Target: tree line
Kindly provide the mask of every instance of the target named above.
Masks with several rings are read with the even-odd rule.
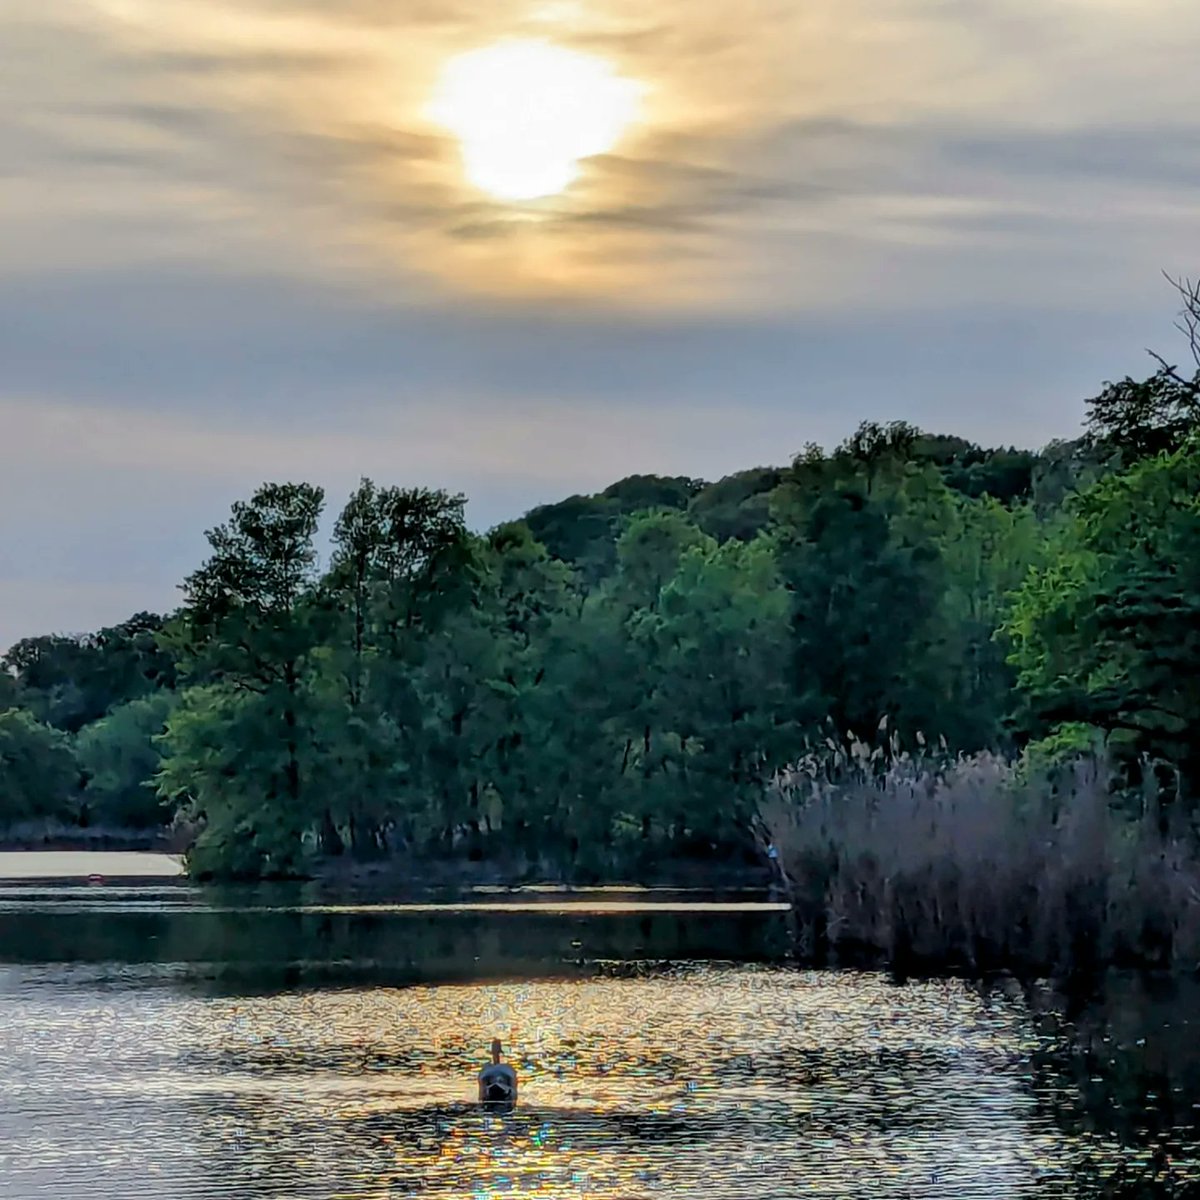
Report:
[[[753,859],[763,789],[802,754],[887,739],[936,745],[948,756],[986,751],[1055,760],[1102,745],[1132,782],[1151,764],[1187,808],[1200,792],[1200,351],[1193,375],[1161,360],[1152,377],[1107,384],[1091,403],[1084,433],[1041,450],[991,449],[903,424],[867,424],[831,452],[810,445],[787,466],[747,470],[713,483],[682,477],[632,476],[595,495],[575,496],[480,535],[467,528],[461,495],[362,481],[335,519],[327,562],[317,552],[327,497],[310,483],[266,483],[208,532],[209,556],[184,582],[177,612],[140,615],[90,635],[27,638],[7,651],[0,674],[0,825],[52,820],[90,826],[177,830],[197,875],[252,877],[304,874],[322,860],[415,854],[500,860],[516,870],[590,878],[650,872],[667,860]],[[1187,321],[1200,311],[1194,288],[1181,284]]]

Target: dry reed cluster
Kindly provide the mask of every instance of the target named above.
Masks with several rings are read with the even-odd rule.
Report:
[[[902,970],[1006,970],[1060,975],[1118,965],[1194,971],[1200,964],[1200,858],[1195,837],[1180,807],[1151,792],[1135,797],[1117,788],[1104,762],[1088,758],[1052,772],[987,754],[938,762],[927,756],[875,751],[857,744],[803,760],[778,779],[762,807],[762,836],[772,844],[793,911],[798,954],[809,961],[882,962]]]

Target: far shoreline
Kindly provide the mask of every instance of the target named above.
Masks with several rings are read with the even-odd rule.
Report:
[[[96,849],[39,849],[0,849],[0,882],[51,880],[59,881],[100,877],[106,879],[170,880],[187,879],[181,856],[156,851]]]
[[[241,883],[308,887],[330,893],[399,888],[405,891],[455,889],[503,892],[522,891],[573,892],[661,890],[683,892],[771,895],[778,889],[769,872],[748,867],[716,866],[702,862],[673,864],[646,877],[574,878],[559,874],[515,869],[509,864],[447,860],[416,862],[402,855],[392,859],[369,862],[339,860],[318,864],[310,876],[289,879],[246,881]],[[166,879],[215,886],[240,882],[192,880],[186,872],[183,854],[156,838],[123,839],[109,835],[102,838],[15,839],[0,841],[0,881],[63,880],[103,877],[104,881]]]

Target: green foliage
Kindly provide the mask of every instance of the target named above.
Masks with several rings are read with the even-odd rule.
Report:
[[[556,504],[541,506],[527,514],[525,521],[535,539],[546,547],[551,556],[575,566],[588,584],[593,584],[610,575],[616,567],[615,549],[625,518],[653,510],[685,510],[703,486],[699,481],[684,477],[637,475],[622,480],[594,496],[574,496]]]
[[[783,482],[784,472],[778,468],[757,468],[734,474],[702,488],[692,499],[688,509],[691,519],[706,533],[720,541],[735,538],[745,542],[768,530],[771,520],[771,502],[774,491]]]
[[[1108,734],[1113,748],[1129,757],[1147,755],[1179,767],[1192,790],[1200,779],[1200,754],[1195,735],[1200,722],[1200,449],[1194,444],[1175,453],[1143,460],[1126,472],[1103,479],[1072,503],[1069,522],[1059,531],[1046,565],[1033,572],[1020,592],[1006,630],[1013,643],[1012,663],[1036,713],[1052,728],[1070,724],[1092,725]]]
[[[661,590],[678,568],[682,557],[689,548],[711,542],[680,512],[652,512],[632,519],[626,527],[617,545],[618,584],[613,593],[625,603],[634,606],[656,607]]]
[[[29,712],[18,709],[0,711],[0,821],[5,824],[33,818],[68,816],[73,795],[78,779],[78,769],[67,735],[38,721]]]
[[[1045,530],[1029,506],[1008,507],[987,497],[977,501],[957,500],[936,532],[944,584],[935,617],[936,643],[930,652],[942,667],[936,729],[956,748],[969,749],[1007,743],[1016,674],[1008,660],[1009,646],[1003,631],[1015,592],[1045,553]]]
[[[0,666],[15,684],[16,698],[42,721],[74,733],[116,705],[158,689],[174,686],[175,666],[161,638],[165,620],[155,614],[140,613],[119,625],[103,629],[95,634],[76,636],[51,635],[25,639],[15,644],[0,661]]]
[[[192,814],[204,823],[189,856],[189,870],[201,877],[216,875],[235,878],[286,877],[302,873],[315,848],[310,833],[318,816],[312,797],[324,766],[311,712],[300,697],[280,688],[258,691],[219,684],[185,690],[167,725],[164,760],[158,786],[162,796],[187,796]]]
[[[165,810],[157,791],[157,775],[163,758],[159,741],[175,703],[175,692],[160,691],[117,707],[106,716],[84,728],[76,738],[75,751],[86,781],[81,801],[92,823],[116,827],[143,829],[164,824]]]
[[[205,823],[193,856],[202,873],[228,861],[231,873],[291,874],[299,870],[305,855],[304,834],[315,810],[312,761],[317,749],[311,658],[320,641],[326,615],[315,601],[316,555],[314,541],[323,502],[322,490],[303,484],[266,484],[248,501],[234,504],[230,521],[208,532],[212,557],[184,583],[188,611],[182,629],[182,672],[213,680],[208,686],[189,689],[167,725],[168,753],[159,783],[162,796],[183,797],[193,818]]]
[[[691,500],[703,486],[702,482],[688,477],[667,477],[651,475],[635,475],[626,478],[606,488],[601,494],[603,498],[613,503],[618,513],[628,515],[658,509],[685,510]]]
[[[594,878],[653,872],[673,856],[752,859],[754,813],[779,770],[837,730],[877,749],[887,738],[939,737],[952,752],[1001,751],[1039,768],[1057,768],[1101,737],[1129,764],[1148,755],[1175,770],[1192,800],[1200,787],[1200,512],[1200,452],[1194,443],[1148,458],[1156,437],[1173,446],[1190,417],[1170,389],[1189,386],[1166,367],[1153,395],[1126,391],[1093,408],[1094,436],[1051,445],[1041,455],[927,434],[905,423],[865,424],[830,453],[811,445],[786,468],[757,468],[708,484],[686,477],[631,476],[598,493],[544,506],[481,537],[466,529],[463,497],[436,490],[359,484],[336,520],[326,568],[316,554],[324,493],[308,484],[265,484],[208,535],[210,556],[184,583],[184,607],[166,619],[145,614],[91,636],[27,638],[3,659],[0,700],[25,765],[10,769],[11,811],[75,810],[82,819],[148,827],[177,816],[196,833],[189,863],[199,875],[302,875],[330,856],[443,856],[498,860],[507,872]],[[54,728],[73,734],[86,783],[79,793],[70,751]],[[28,790],[42,768],[50,785]]]
[[[781,570],[792,599],[792,658],[798,718],[813,733],[829,721],[838,729],[865,734],[887,717],[908,730],[927,728],[937,718],[935,685],[928,676],[937,668],[931,651],[937,636],[932,622],[944,584],[940,550],[932,535],[931,516],[952,498],[936,476],[892,453],[893,439],[867,442],[829,461],[808,460],[798,465],[797,476],[779,506]]]
[[[685,550],[655,604],[644,608],[629,622],[632,641],[651,687],[640,704],[648,729],[658,732],[656,742],[646,738],[636,759],[646,783],[640,817],[702,840],[729,843],[748,827],[762,788],[785,759],[792,745],[788,659],[790,606],[770,541],[761,537],[753,542],[698,542]]]

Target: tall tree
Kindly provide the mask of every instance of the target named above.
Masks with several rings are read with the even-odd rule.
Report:
[[[870,735],[885,716],[908,733],[930,730],[939,717],[936,686],[928,676],[934,664],[928,652],[937,635],[932,623],[944,585],[939,548],[930,533],[938,512],[950,499],[933,468],[917,466],[906,458],[908,430],[904,428],[872,434],[827,462],[811,455],[797,465],[797,478],[784,492],[778,505],[781,572],[792,597],[793,655],[798,720],[811,734],[828,722],[841,734]]]
[[[317,567],[315,537],[323,503],[323,490],[308,484],[263,484],[248,502],[236,502],[229,521],[207,532],[211,558],[184,583],[186,611],[181,640],[184,673],[199,670],[212,684],[192,690],[167,724],[167,756],[160,786],[165,795],[187,795],[205,825],[193,851],[198,870],[221,869],[235,845],[239,872],[285,874],[298,870],[306,852],[306,837],[319,819],[319,801],[313,784],[324,764],[316,745],[315,695],[311,677],[312,655],[320,640],[320,611],[314,602]]]
[[[1191,360],[1190,368],[1181,369],[1156,352],[1149,352],[1158,364],[1158,370],[1148,379],[1137,381],[1128,376],[1117,383],[1106,383],[1100,394],[1089,401],[1087,423],[1090,435],[1102,445],[1114,450],[1128,463],[1163,452],[1170,453],[1181,448],[1200,430],[1200,280],[1167,277],[1179,296],[1181,307],[1177,327],[1186,339]]]
[[[1104,479],[1073,501],[1069,522],[1058,534],[1048,564],[1033,572],[1019,593],[1007,629],[1019,683],[1037,712],[1052,727],[1075,723],[1093,726],[1108,735],[1112,749],[1134,755],[1147,754],[1178,766],[1193,797],[1200,788],[1200,639],[1200,447],[1192,444],[1172,454],[1142,460],[1127,471]]]
[[[641,610],[631,624],[631,638],[645,669],[647,694],[642,704],[647,728],[655,733],[635,750],[643,779],[641,811],[644,828],[657,823],[663,831],[701,843],[749,843],[749,823],[766,784],[793,748],[794,732],[790,719],[789,627],[791,611],[770,540],[761,537],[752,542],[697,543],[683,553],[671,578],[664,585],[659,603]]]
[[[465,526],[463,497],[431,489],[379,488],[366,479],[350,498],[335,527],[333,560],[324,587],[342,618],[326,657],[353,717],[335,760],[343,783],[331,789],[340,806],[330,821],[348,827],[351,844],[358,854],[385,850],[393,833],[408,842],[422,828],[432,794],[445,798],[457,789],[438,766],[433,711],[421,685],[422,673],[435,642],[458,614],[472,607],[477,579],[477,549]]]
[[[38,636],[17,642],[0,661],[5,673],[14,681],[20,702],[39,718],[72,734],[118,705],[160,688],[174,687],[175,666],[162,639],[165,619],[153,613],[138,613],[126,621],[91,634]]]

